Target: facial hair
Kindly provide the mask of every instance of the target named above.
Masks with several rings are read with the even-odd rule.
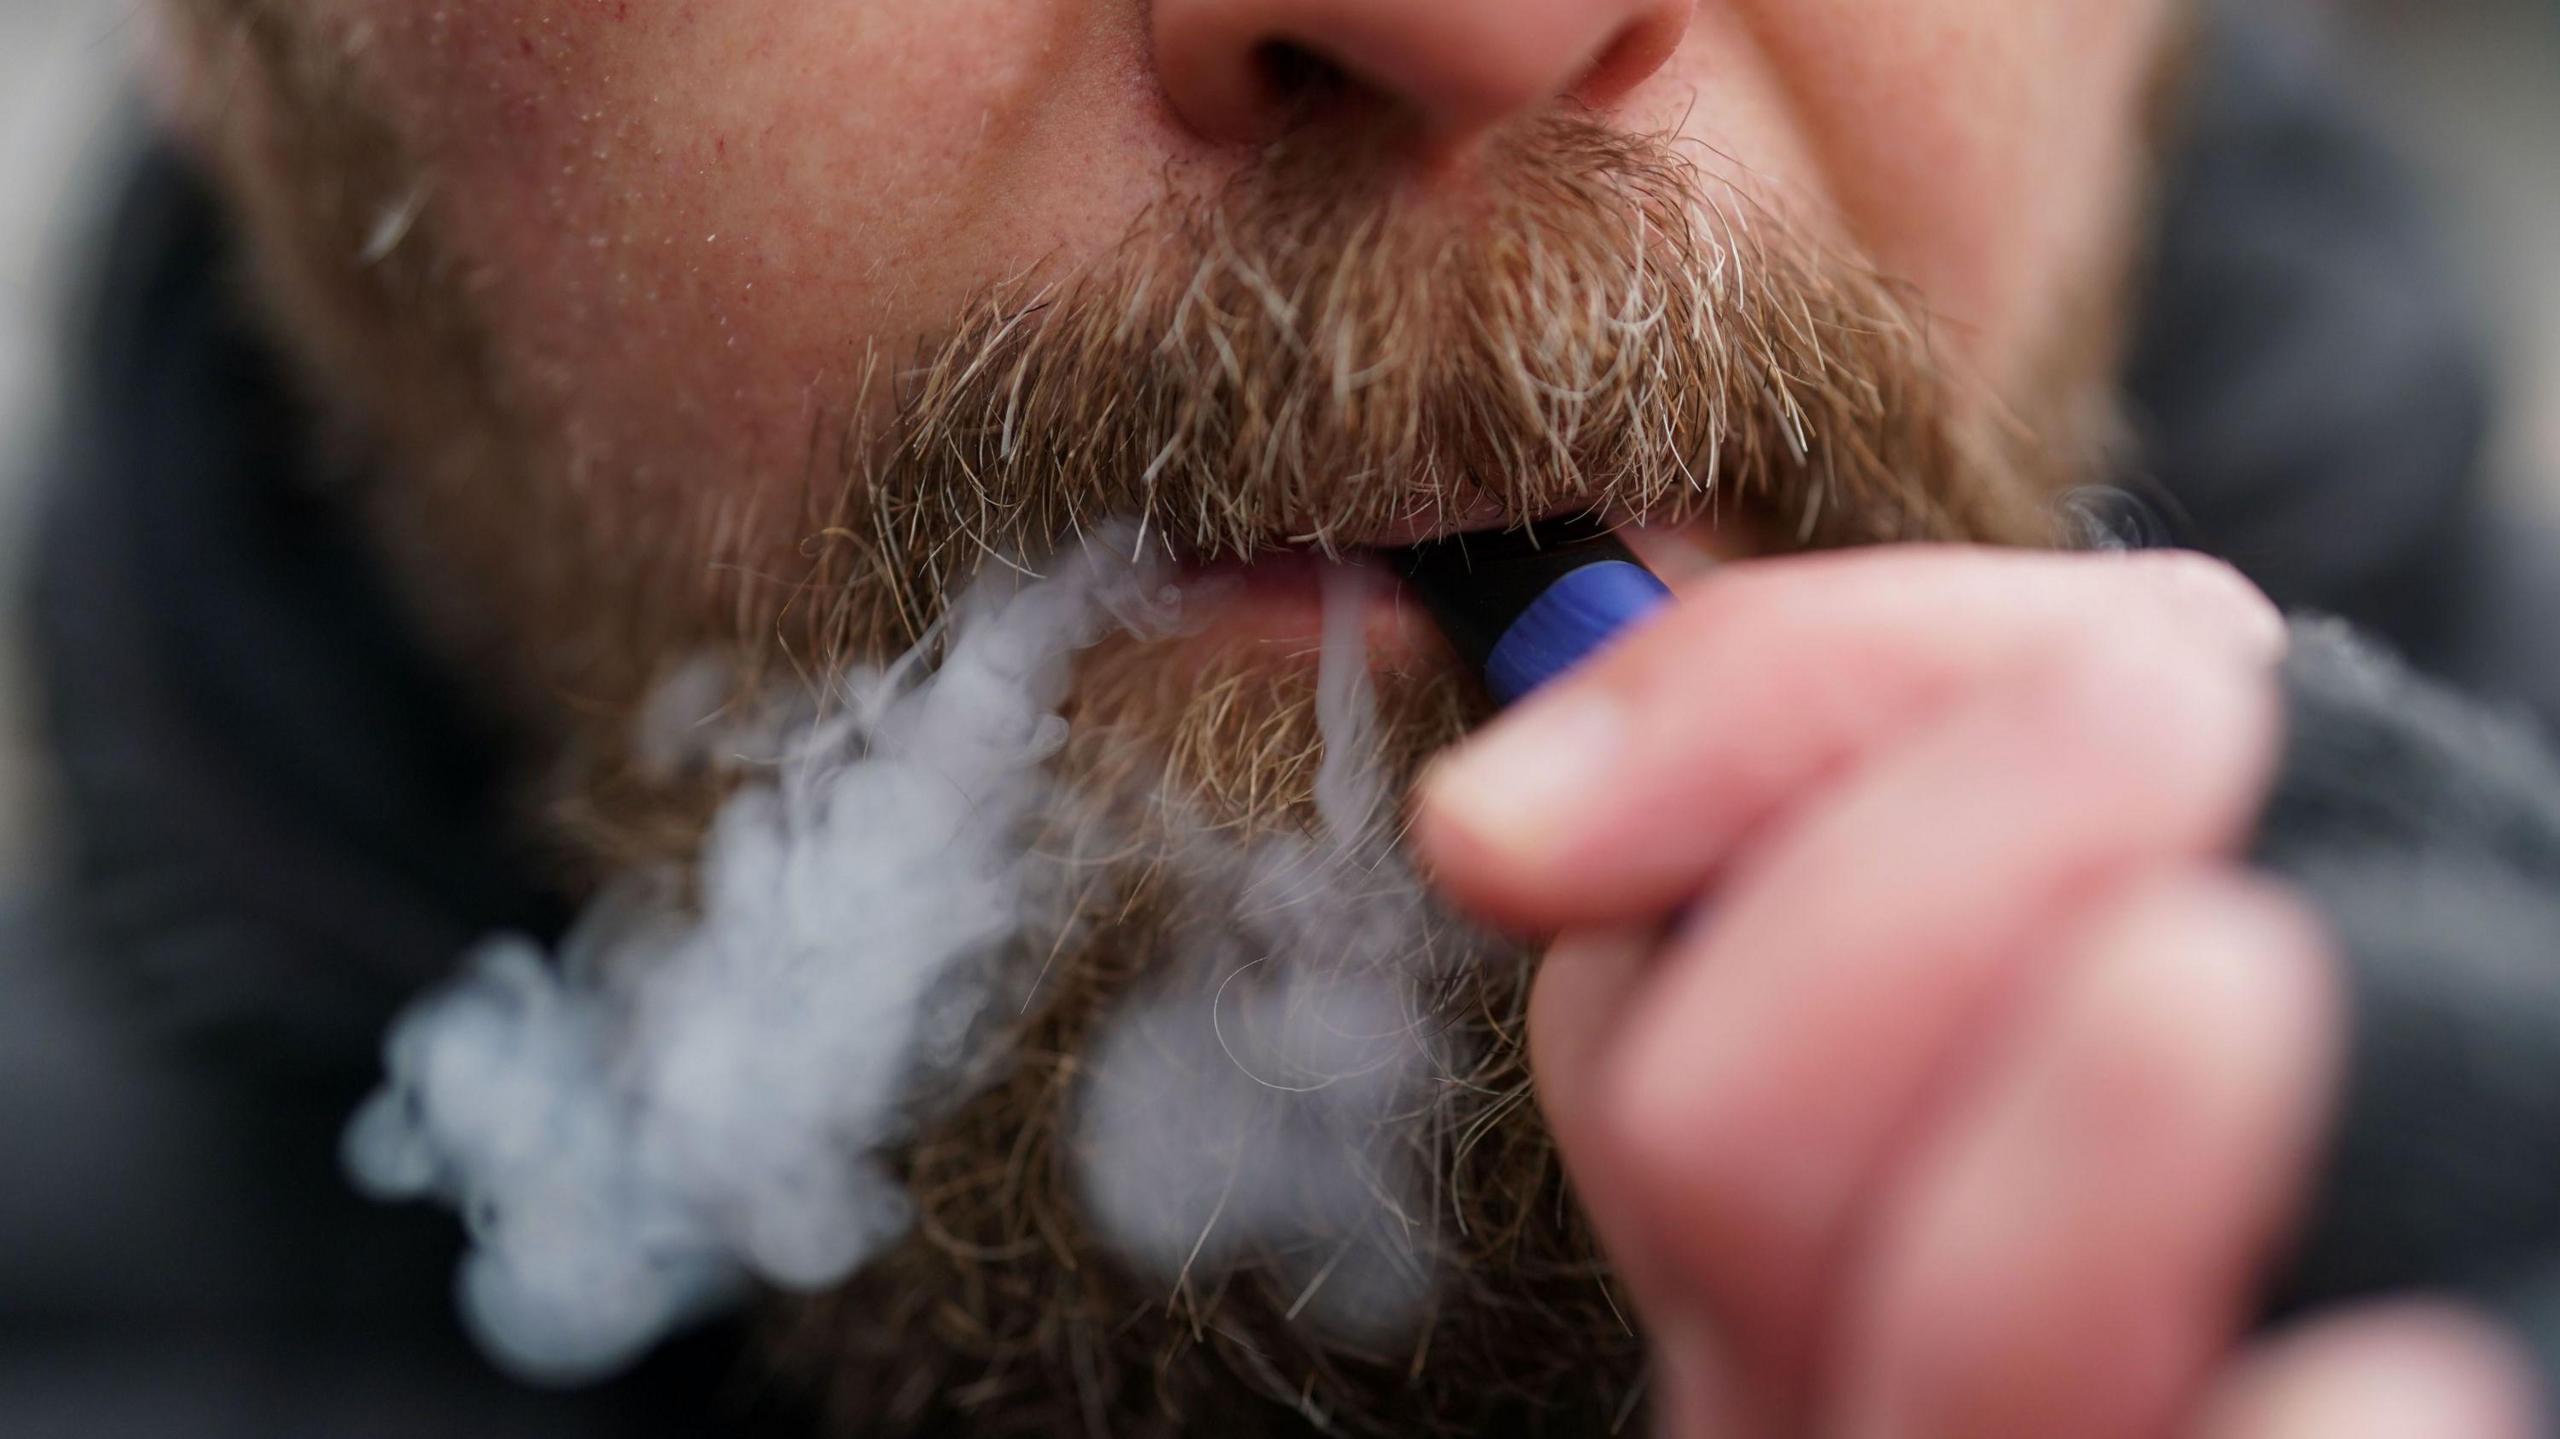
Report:
[[[1822,251],[1758,200],[1705,177],[1662,144],[1557,115],[1505,135],[1484,159],[1466,221],[1411,211],[1358,138],[1301,134],[1218,200],[1149,214],[1121,250],[1084,274],[989,295],[905,373],[897,416],[849,500],[844,582],[818,586],[842,608],[828,630],[856,653],[930,622],[937,599],[985,564],[1129,515],[1176,555],[1251,558],[1284,543],[1338,549],[1418,522],[1508,526],[1579,508],[1669,525],[1710,517],[1796,547],[1936,538],[2035,543],[2055,534],[2053,464],[1932,349],[1926,322],[1889,284]],[[1002,1044],[1012,1070],[907,1153],[919,1236],[837,1294],[782,1310],[775,1350],[818,1387],[841,1428],[1049,1433],[1097,1414],[1111,1432],[1330,1430],[1386,1434],[1607,1430],[1642,1402],[1642,1351],[1537,1117],[1523,1051],[1528,956],[1447,916],[1419,927],[1415,1024],[1442,1058],[1368,1138],[1337,1154],[1377,1188],[1370,1211],[1288,1222],[1209,1262],[1147,1268],[1094,1212],[1092,1123],[1129,1011],[1195,948],[1201,908],[1240,900],[1185,869],[1198,833],[1159,821],[1087,907],[1113,917],[1048,964],[1042,1002]],[[1087,667],[1069,768],[1088,795],[1122,793],[1130,769],[1163,765],[1182,815],[1226,828],[1239,849],[1268,828],[1304,834],[1323,755],[1310,666],[1236,657],[1205,668],[1126,648]],[[1389,1250],[1428,1276],[1425,1311],[1381,1332],[1310,1323],[1310,1255],[1364,1255],[1373,1274]],[[1429,656],[1380,676],[1395,771],[1403,775],[1478,717],[1467,684]],[[1216,1064],[1155,1072],[1181,1099],[1154,1124],[1196,1141],[1179,1114],[1215,1107]],[[1398,1206],[1393,1159],[1429,1169],[1431,1208],[1382,1241],[1373,1226]],[[1233,1214],[1197,1204],[1173,1230],[1208,1241]],[[1289,1118],[1262,1112],[1251,1133],[1284,1152]],[[1255,973],[1232,962],[1192,978],[1200,993]]]
[[[456,663],[499,678],[542,761],[541,811],[574,883],[689,858],[735,777],[656,762],[631,739],[643,698],[679,660],[715,651],[741,692],[808,688],[923,637],[970,576],[1116,519],[1186,561],[1302,544],[1341,550],[1420,520],[1499,526],[1587,508],[1659,524],[1710,518],[1784,547],[1929,539],[2043,543],[2057,536],[2053,497],[2079,470],[2063,427],[2095,373],[2057,372],[2051,393],[1995,404],[1941,346],[1916,302],[1735,178],[1711,176],[1671,144],[1555,113],[1488,144],[1459,206],[1419,196],[1401,180],[1392,133],[1306,129],[1208,198],[1169,197],[1093,263],[990,288],[908,358],[881,357],[786,485],[706,485],[685,505],[614,509],[635,490],[566,474],[561,441],[516,384],[429,212],[388,262],[350,267],[377,216],[417,192],[415,164],[339,68],[263,10],[236,33],[271,79],[266,133],[225,161],[286,335],[386,478],[360,503]],[[1433,1279],[1426,1310],[1388,1334],[1305,1325],[1299,1255],[1245,1252],[1171,1287],[1098,1233],[1078,1151],[1096,1045],[1228,888],[1168,857],[1308,832],[1322,755],[1313,664],[1240,651],[1204,656],[1130,642],[1093,655],[1078,682],[1061,782],[1113,816],[1114,845],[1093,859],[1074,943],[1041,957],[1037,1002],[986,1034],[993,1078],[916,1130],[896,1161],[918,1217],[913,1234],[836,1295],[774,1304],[767,1351],[845,1432],[1292,1431],[1423,1433],[1623,1425],[1641,1397],[1641,1353],[1533,1107],[1522,1045],[1528,966],[1519,951],[1450,922],[1435,925],[1424,1021],[1463,1062],[1424,1080],[1384,1142],[1429,1164]],[[1400,777],[1480,715],[1468,684],[1426,653],[1377,674],[1385,768]]]

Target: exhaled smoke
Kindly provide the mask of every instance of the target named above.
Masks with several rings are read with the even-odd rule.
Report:
[[[893,1156],[914,1125],[962,1100],[993,1073],[981,1015],[1020,995],[1005,962],[1073,926],[1066,861],[1032,841],[1074,799],[1050,778],[1073,655],[1110,631],[1170,624],[1160,578],[1111,556],[1103,539],[1039,578],[982,580],[952,614],[935,663],[921,653],[842,684],[832,713],[723,727],[727,742],[763,745],[769,771],[724,804],[688,883],[636,879],[598,904],[555,958],[522,940],[493,941],[392,1031],[388,1081],[350,1128],[346,1155],[357,1182],[380,1197],[438,1197],[461,1211],[473,1241],[460,1284],[467,1321],[493,1355],[520,1375],[565,1383],[613,1372],[672,1329],[763,1284],[812,1291],[842,1280],[906,1230],[910,1207]],[[1143,1273],[1216,1267],[1241,1245],[1260,1255],[1301,1251],[1311,1315],[1356,1330],[1398,1320],[1424,1292],[1421,1252],[1373,1219],[1403,1210],[1420,1175],[1381,1138],[1425,1058],[1400,969],[1428,921],[1417,883],[1388,853],[1393,799],[1375,765],[1358,607],[1333,604],[1321,688],[1327,746],[1315,838],[1233,842],[1204,824],[1173,855],[1212,921],[1184,936],[1169,972],[1117,1022],[1098,1062],[1083,1151],[1098,1225]]]
[[[843,683],[833,712],[772,729],[770,775],[736,792],[716,819],[688,885],[636,880],[599,903],[553,963],[523,941],[497,940],[473,958],[461,979],[402,1018],[388,1042],[389,1080],[350,1129],[346,1153],[359,1184],[381,1196],[438,1196],[461,1210],[475,1243],[461,1283],[467,1318],[494,1355],[525,1375],[567,1381],[613,1370],[674,1326],[759,1279],[805,1289],[840,1279],[906,1226],[905,1198],[881,1159],[911,1120],[924,1083],[958,1077],[994,956],[1037,922],[1052,889],[1025,835],[1050,795],[1045,764],[1062,742],[1071,659],[1112,626],[1163,622],[1148,576],[1088,545],[1044,580],[988,579],[953,614],[937,668],[918,655]]]
[[[1205,1286],[1236,1265],[1274,1266],[1297,1296],[1289,1311],[1350,1340],[1388,1337],[1419,1317],[1433,1277],[1427,1183],[1399,1115],[1421,1124],[1428,1067],[1443,1058],[1419,1004],[1436,931],[1447,924],[1392,845],[1397,805],[1380,766],[1361,628],[1368,610],[1365,571],[1329,571],[1316,705],[1326,749],[1314,785],[1315,833],[1270,835],[1245,848],[1193,842],[1174,847],[1193,919],[1172,938],[1173,966],[1104,1022],[1076,1143],[1082,1190],[1098,1233],[1159,1284]]]

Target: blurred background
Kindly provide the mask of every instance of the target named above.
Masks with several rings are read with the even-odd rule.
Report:
[[[2433,191],[2454,253],[2462,263],[2469,296],[2497,353],[2502,381],[2498,474],[2546,506],[2560,505],[2560,0],[2338,0],[2340,48],[2361,86]]]
[[[28,538],[23,499],[41,422],[54,393],[54,340],[76,265],[69,251],[89,211],[93,185],[115,143],[118,123],[128,124],[124,81],[138,12],[131,0],[0,0],[0,581],[15,587]],[[0,652],[0,820],[0,875],[16,876],[28,863],[34,796],[13,627]]]

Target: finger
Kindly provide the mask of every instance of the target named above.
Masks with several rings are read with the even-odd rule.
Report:
[[[1655,928],[1569,934],[1552,947],[1538,973],[1528,1016],[1529,1053],[1539,1101],[1579,1199],[1603,1244],[1624,1303],[1632,1307],[1653,1352],[1651,1397],[1656,1432],[1666,1439],[1750,1439],[1772,1432],[1742,1411],[1740,1393],[1705,1312],[1659,1262],[1658,1247],[1644,1232],[1640,1215],[1628,1205],[1624,1178],[1610,1169],[1608,1148],[1591,1142],[1599,1130],[1599,1082],[1623,1026],[1627,1006],[1642,987],[1660,938]]]
[[[2269,603],[2222,565],[2190,555],[2067,556],[1918,547],[1731,566],[1579,675],[1527,703],[1432,770],[1422,785],[1416,837],[1444,884],[1462,901],[1499,921],[1535,930],[1624,921],[1661,913],[1688,897],[1741,836],[1802,787],[1992,672],[2144,619],[2177,632],[2194,644],[2270,665],[2282,647],[2282,624]]]
[[[1585,1142],[1596,1130],[1597,1081],[1621,1031],[1626,1007],[1644,979],[1659,936],[1650,928],[1567,934],[1550,949],[1535,978],[1528,1015],[1528,1047],[1538,1101],[1587,1210],[1616,1255],[1634,1238],[1625,1215],[1614,1212],[1610,1201],[1617,1189],[1605,1165],[1608,1156]],[[1629,1279],[1641,1280],[1639,1269]]]
[[[2108,905],[2062,948],[2051,989],[2035,998],[1996,1058],[1975,1077],[1875,1230],[1822,1382],[1837,1433],[1863,1439],[2137,1439],[2169,1433],[2240,1326],[2275,1236],[2304,1191],[2343,1048],[2344,1011],[2330,950],[2315,923],[2286,895],[2228,872],[2193,871],[2144,881]]]
[[[1659,976],[1635,1005],[1609,1079],[1605,1137],[1688,1280],[1710,1294],[1749,1371],[1780,1396],[1802,1385],[1831,1275],[1855,1222],[1855,1209],[2018,979],[2030,939],[2065,906],[2132,871],[2229,847],[2244,828],[2273,749],[2274,701],[2262,679],[2184,647],[2128,634],[2101,651],[2069,651],[2022,670],[1906,747],[1881,756],[1740,865],[1704,931],[1667,955]]]
[[[2529,1439],[2551,1431],[2530,1366],[2514,1340],[2479,1317],[2449,1305],[2412,1301],[2359,1310],[2273,1342],[2248,1357],[2217,1383],[2194,1433],[2197,1439]]]

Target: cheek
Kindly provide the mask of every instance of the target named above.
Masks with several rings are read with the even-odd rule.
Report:
[[[999,0],[763,0],[751,6],[708,0],[370,0],[360,61],[428,172],[442,235],[468,265],[512,378],[559,414],[573,443],[629,464],[722,474],[798,461],[817,417],[848,403],[866,365],[943,321],[969,289],[1058,249],[1073,252],[1121,233],[1171,160],[1132,6]]]
[[[1830,198],[1862,245],[1887,273],[1913,283],[1973,350],[1975,360],[2006,386],[2041,349],[2046,324],[2077,282],[2116,248],[2136,179],[2146,104],[2171,0],[1750,0],[1742,8],[1788,98]]]

